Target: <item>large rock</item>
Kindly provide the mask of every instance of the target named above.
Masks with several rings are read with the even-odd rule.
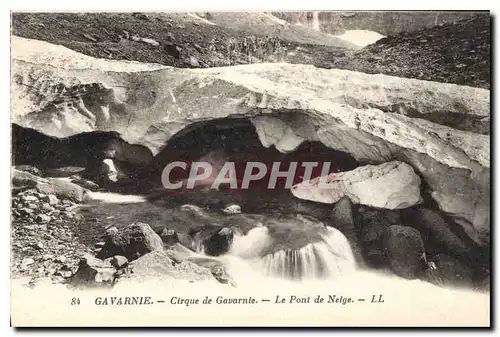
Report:
[[[489,241],[490,217],[490,172],[489,168],[484,168],[473,174],[467,169],[459,168],[451,168],[439,162],[427,155],[405,150],[400,159],[411,163],[416,172],[424,179],[426,187],[426,191],[436,202],[441,209],[459,219],[460,223],[464,223],[464,228],[470,237],[479,244],[484,245],[488,245]]]
[[[197,264],[201,267],[206,268],[210,270],[214,278],[220,283],[225,284],[229,284],[235,287],[235,283],[232,277],[229,275],[225,266],[222,262],[214,258],[208,257],[204,255],[198,254],[187,248],[178,243],[166,249],[167,255],[176,263],[180,263],[186,261]]]
[[[131,262],[123,271],[123,276],[129,278],[142,279],[149,278],[172,279],[179,279],[191,281],[214,280],[210,270],[206,269],[188,261],[183,261],[179,263],[175,263],[164,251],[153,251]]]
[[[106,258],[118,255],[124,256],[130,261],[134,260],[148,253],[156,250],[161,251],[163,250],[163,243],[161,238],[151,228],[148,224],[142,223],[134,223],[124,228],[120,231],[108,234],[104,245],[98,255],[101,258]]]
[[[230,246],[233,240],[234,231],[230,228],[226,227],[219,230],[207,238],[203,240],[204,252],[209,255],[214,256],[221,255],[229,251]]]
[[[320,177],[307,181],[303,182],[292,187],[292,192],[297,198],[326,203],[334,203],[344,196],[348,196],[353,203],[388,209],[397,209],[406,208],[421,202],[420,191],[420,179],[408,164],[400,162],[390,162],[376,166],[370,165],[357,168],[351,171],[339,173],[332,173],[326,177]]]
[[[344,197],[335,204],[331,213],[331,221],[328,222],[331,226],[341,231],[345,235],[349,242],[353,251],[355,257],[358,264],[364,265],[362,254],[354,221],[352,211],[352,203],[348,197]]]
[[[279,119],[288,125],[296,136],[306,140],[319,140],[329,147],[349,153],[359,161],[374,164],[395,160],[403,160],[412,166],[425,180],[433,178],[428,188],[444,211],[459,214],[487,239],[489,231],[488,179],[477,179],[490,165],[490,137],[470,129],[456,130],[453,125],[475,125],[477,121],[488,124],[490,119],[490,91],[472,87],[333,69],[329,70],[294,64],[257,64],[234,67],[188,70],[132,62],[95,59],[49,43],[14,37],[12,41],[12,84],[11,89],[12,119],[21,125],[31,126],[50,135],[65,136],[92,130],[112,130],[120,132],[125,140],[147,146],[156,154],[174,134],[197,122],[229,117],[247,117],[270,116]],[[257,121],[257,133],[273,141],[283,136],[269,137],[269,132],[262,132]],[[459,170],[459,180],[454,178],[453,170]],[[434,173],[432,166],[439,166],[439,174]]]
[[[405,210],[403,213],[404,222],[417,229],[420,233],[425,244],[427,252],[432,255],[445,254],[458,259],[472,261],[474,252],[471,239],[467,237],[465,232],[457,225],[452,223],[448,223],[439,213],[433,210],[422,207]]]
[[[109,262],[98,259],[86,253],[81,260],[77,271],[70,279],[71,284],[78,286],[109,286],[114,284],[117,274],[117,270]]]
[[[116,165],[113,161],[119,162],[120,175],[132,179],[141,174],[141,170],[145,168],[153,158],[151,151],[146,147],[136,144],[130,144],[122,139],[117,132],[109,131],[94,131],[81,133],[62,138],[46,134],[35,129],[13,123],[12,131],[13,162],[17,165],[33,165],[43,170],[46,176],[57,177],[68,177],[78,174],[89,177],[95,180],[100,180],[106,176],[106,169],[110,164],[105,161],[110,161],[112,166]]]
[[[413,279],[419,276],[420,273],[424,271],[426,261],[426,257],[423,242],[419,232],[413,228],[405,226],[391,225],[386,230],[384,240],[384,248],[391,267],[396,275],[409,279]]]
[[[384,267],[388,265],[388,261],[385,250],[384,238],[388,227],[394,225],[398,226],[401,225],[401,219],[399,213],[396,211],[380,209],[375,209],[363,206],[357,208],[357,211],[353,217],[356,227],[359,228],[359,236],[363,254],[367,264],[372,267]]]
[[[11,172],[12,181],[14,186],[28,186],[36,189],[40,192],[47,195],[54,195],[60,199],[68,199],[80,202],[84,201],[88,196],[88,192],[80,186],[73,183],[65,178],[44,178],[38,177],[30,173],[13,169]]]
[[[39,169],[36,167],[29,165],[17,165],[13,167],[13,168],[19,171],[22,171],[30,173],[36,176],[43,177],[43,172]]]

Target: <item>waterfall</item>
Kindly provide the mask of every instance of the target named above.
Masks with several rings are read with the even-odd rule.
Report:
[[[321,240],[306,245],[300,248],[292,249],[283,249],[276,252],[266,254],[273,244],[273,239],[269,233],[269,229],[265,226],[259,226],[252,229],[245,235],[235,235],[228,255],[244,259],[253,265],[265,276],[291,280],[306,280],[332,278],[337,278],[356,269],[356,262],[348,240],[341,232],[334,228],[326,227],[326,233],[321,234]]]
[[[242,235],[239,233],[235,233],[232,244],[229,251],[229,255],[237,256],[246,259],[252,259],[261,257],[263,253],[267,250],[272,246],[273,240],[269,233],[269,229],[258,222],[257,227],[250,229],[246,235]]]
[[[319,12],[315,11],[313,12],[312,13],[313,17],[312,22],[312,27],[313,29],[318,31],[320,30],[319,19]]]
[[[312,279],[339,278],[338,277],[355,270],[356,266],[355,259],[348,241],[344,235],[339,231],[333,228],[327,227],[327,234],[322,234],[322,241],[314,243],[310,243],[303,247],[298,249],[286,249],[264,256],[263,262],[265,273],[269,276],[276,276],[282,278],[297,280]]]

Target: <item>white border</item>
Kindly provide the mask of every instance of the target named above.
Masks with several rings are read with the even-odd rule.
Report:
[[[238,4],[233,0],[220,0],[207,2],[202,0],[186,0],[176,3],[166,0],[143,0],[135,2],[93,0],[77,1],[53,1],[19,0],[14,2],[2,2],[2,8],[0,20],[2,27],[1,41],[4,48],[1,56],[3,68],[1,103],[2,110],[0,126],[2,129],[0,133],[2,154],[4,158],[1,168],[2,177],[1,182],[2,200],[0,204],[2,219],[1,225],[4,232],[2,236],[2,251],[1,266],[5,273],[1,280],[4,293],[2,305],[3,328],[8,327],[8,320],[10,316],[9,295],[8,287],[10,280],[8,271],[10,267],[10,229],[8,225],[10,221],[10,168],[8,164],[10,157],[8,149],[10,149],[10,117],[9,90],[10,76],[9,72],[10,64],[9,50],[10,46],[10,10],[23,10],[56,11],[62,9],[66,11],[149,11],[154,10],[177,11],[194,11],[223,10],[227,11],[256,10],[312,10],[316,9],[329,10],[447,10],[492,10],[492,14],[498,14],[498,1],[475,0],[471,1],[447,1],[421,0],[417,2],[401,1],[385,1],[353,0],[338,2],[319,0],[298,1],[254,0],[245,4]],[[499,145],[495,142],[493,146],[496,158],[498,158]],[[493,112],[496,125],[499,119],[498,110]],[[6,330],[4,335],[11,335],[15,333],[12,329],[1,329]],[[500,230],[496,228],[494,242],[497,243]],[[499,270],[496,255],[494,259],[495,271]],[[130,335],[134,332],[117,331],[121,335]],[[51,336],[53,331],[40,332],[43,335]],[[339,333],[357,334],[361,331],[348,331]],[[104,332],[90,331],[94,335],[100,336]],[[496,45],[497,37],[495,32],[492,48]],[[494,208],[498,210],[500,201],[496,200]],[[258,331],[259,335],[271,335],[267,332]],[[182,335],[190,335],[196,333],[186,332]],[[211,332],[217,335],[221,332]],[[491,61],[496,63],[497,58]],[[495,315],[493,322],[497,321]],[[496,287],[497,282],[492,286]],[[495,223],[491,225],[497,227]]]

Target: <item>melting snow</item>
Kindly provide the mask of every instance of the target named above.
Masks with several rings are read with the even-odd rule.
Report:
[[[385,36],[376,32],[367,30],[351,30],[344,32],[344,34],[336,36],[336,37],[346,41],[357,45],[361,47],[364,47],[377,41],[385,37]]]

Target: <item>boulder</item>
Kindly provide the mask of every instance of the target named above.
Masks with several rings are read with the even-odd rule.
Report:
[[[52,195],[62,199],[69,199],[77,202],[81,202],[85,200],[87,196],[87,191],[78,185],[71,183],[68,179],[62,178],[42,178],[26,172],[12,169],[12,181],[15,186],[28,186],[33,188],[46,195]]]
[[[220,283],[224,284],[228,284],[234,287],[236,284],[233,278],[229,274],[225,265],[221,262],[217,260],[197,255],[199,256],[191,256],[187,258],[188,261],[196,264],[201,267],[209,269],[215,279]]]
[[[92,286],[105,285],[109,286],[113,284],[117,275],[116,270],[110,263],[96,258],[89,254],[85,254],[81,260],[77,272],[70,278],[70,283],[76,286]]]
[[[231,205],[229,205],[223,209],[223,212],[226,214],[240,214],[241,212],[241,207],[239,205],[233,204]]]
[[[236,285],[232,277],[228,273],[226,268],[222,262],[213,258],[208,257],[204,255],[198,254],[187,248],[177,243],[169,248],[166,252],[169,257],[176,263],[180,263],[184,261],[188,261],[210,270],[214,278],[220,283],[224,284],[228,284],[234,286]]]
[[[22,171],[30,173],[36,176],[42,177],[43,176],[43,172],[39,169],[36,167],[29,165],[17,165],[13,168],[19,171]]]
[[[47,202],[50,205],[57,205],[59,203],[59,199],[55,195],[51,194],[47,194],[42,200]]]
[[[490,170],[486,168],[480,169],[474,173],[469,170],[461,168],[452,168],[439,162],[427,155],[404,150],[404,155],[400,159],[411,163],[416,172],[424,179],[426,187],[426,191],[443,211],[450,214],[459,219],[460,222],[465,224],[464,229],[468,231],[469,236],[480,245],[488,245],[489,241],[490,215]]]
[[[193,56],[190,56],[189,59],[189,63],[192,67],[196,68],[200,67],[200,64],[197,58]]]
[[[419,207],[411,209],[405,210],[403,216],[405,223],[417,229],[420,233],[425,244],[426,250],[430,255],[445,254],[451,257],[457,258],[463,261],[467,260],[471,260],[473,252],[473,242],[467,235],[458,225],[448,222],[436,211],[422,207]]]
[[[116,268],[119,269],[127,265],[128,264],[128,260],[126,257],[118,255],[115,255],[111,260],[111,265]]]
[[[20,198],[26,203],[33,202],[37,202],[39,201],[37,197],[33,195],[24,195]]]
[[[46,176],[51,177],[70,177],[76,174],[79,174],[85,171],[85,167],[79,167],[65,166],[67,167],[51,168],[46,168],[44,171]]]
[[[352,203],[349,198],[343,196],[334,206],[331,213],[331,219],[329,222],[330,226],[334,227],[342,232],[348,240],[351,246],[354,255],[358,264],[363,265],[364,263],[363,258],[361,253],[361,249],[355,227],[352,211]]]
[[[186,260],[191,257],[196,256],[198,256],[198,254],[186,247],[179,243],[176,243],[165,250],[167,254],[175,263],[179,263]]]
[[[123,271],[123,276],[129,278],[140,279],[151,278],[185,280],[191,281],[214,280],[214,279],[209,270],[188,261],[183,261],[179,263],[175,263],[164,251],[154,251],[144,255],[130,263]]]
[[[133,261],[143,255],[156,250],[163,251],[163,243],[161,239],[151,228],[148,224],[142,223],[134,223],[116,232],[118,233],[107,235],[105,244],[98,254],[98,258],[106,258],[118,255],[126,257],[129,261]]]
[[[398,209],[410,207],[421,202],[420,189],[420,179],[409,165],[405,163],[395,161],[377,165],[368,165],[357,168],[351,171],[339,173],[332,173],[325,177],[320,177],[300,183],[292,187],[292,194],[301,199],[327,203],[335,203],[344,196],[349,197],[353,203],[388,209]]]
[[[35,187],[37,184],[42,182],[47,183],[49,179],[39,177],[39,176],[33,174],[26,171],[22,171],[15,168],[14,167],[11,171],[11,175],[12,183],[13,185],[18,187],[22,186]]]
[[[47,178],[48,182],[46,183],[41,182],[36,184],[36,189],[41,192],[47,194],[51,194],[56,196],[61,199],[67,199],[72,200],[76,202],[82,202],[87,199],[88,193],[85,189],[75,184],[71,183],[68,179],[64,178]]]
[[[232,242],[234,233],[232,229],[226,227],[219,230],[215,233],[211,235],[207,238],[203,240],[204,253],[208,255],[215,256],[224,254],[229,251],[230,246]]]
[[[423,242],[419,232],[413,228],[405,226],[392,225],[385,229],[383,244],[384,250],[389,262],[391,268],[396,275],[409,279],[416,279],[424,269],[426,262],[426,256]]]
[[[382,240],[384,237],[387,225],[383,224],[373,223],[375,224],[363,224],[361,229],[360,236],[360,245],[361,245],[364,258],[369,266],[374,267],[382,267],[387,264],[387,260],[383,246]]]
[[[35,220],[38,222],[45,223],[49,223],[51,221],[51,217],[47,215],[43,214],[40,214],[36,216]]]

